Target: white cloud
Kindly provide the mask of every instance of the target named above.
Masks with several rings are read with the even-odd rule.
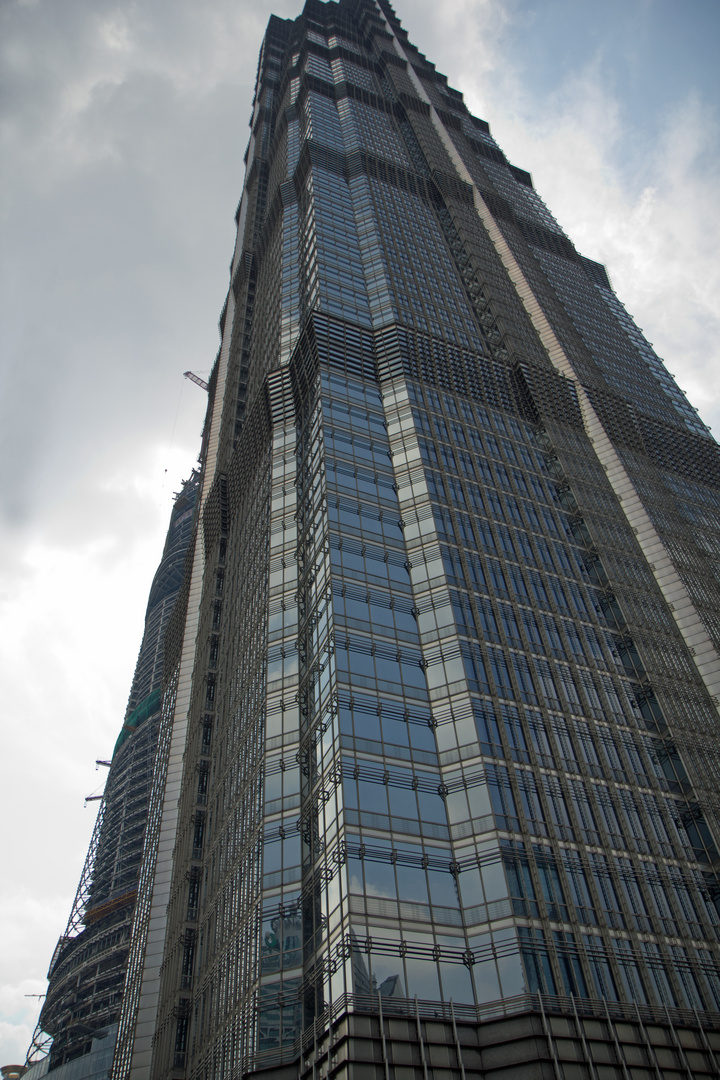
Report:
[[[127,12],[115,12],[101,20],[98,30],[99,37],[109,51],[127,53],[131,50],[133,43]]]
[[[37,996],[45,993],[47,985],[45,976],[54,947],[67,919],[69,897],[54,893],[50,880],[46,878],[31,889],[21,882],[15,882],[14,894],[0,902],[0,954],[3,959],[4,972],[0,979],[0,1059],[4,1063],[23,1063],[36,1023],[41,1001]],[[16,972],[18,976],[11,981],[5,981]],[[43,894],[43,884],[48,890]]]
[[[7,1064],[21,1064],[25,1062],[27,1050],[31,1040],[35,1024],[31,1021],[24,1023],[16,1023],[0,1020],[0,1055]]]
[[[625,230],[617,219],[607,241],[611,258],[617,259],[617,288],[630,310],[636,312],[658,351],[696,406],[714,418],[717,436],[720,432],[720,220],[716,211],[720,169],[716,153],[719,128],[717,114],[691,95],[669,115],[666,132],[652,159],[656,178],[653,187],[645,189],[636,203]]]

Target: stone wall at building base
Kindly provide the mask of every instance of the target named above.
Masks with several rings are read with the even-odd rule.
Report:
[[[448,1015],[448,1007],[439,1005],[437,1016],[428,1015],[427,1001],[421,1012],[409,1001],[402,1016],[400,1003],[386,1002],[382,1016],[377,1007],[338,1014],[324,1031],[303,1042],[303,1052],[294,1059],[243,1073],[244,1080],[412,1080],[636,1080],[689,1080],[720,1075],[720,1016],[626,1006],[569,999],[564,1009],[556,999],[519,1013],[474,1022],[463,1016]]]

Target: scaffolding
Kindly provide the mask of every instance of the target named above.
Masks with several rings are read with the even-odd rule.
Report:
[[[27,1057],[28,1064],[49,1053],[51,1069],[91,1052],[97,1040],[108,1036],[117,1020],[123,993],[155,756],[162,698],[164,635],[181,584],[186,549],[191,534],[199,474],[193,472],[174,504],[164,552],[150,592],[144,634],[124,723],[110,759],[97,762],[109,767],[107,781],[68,921],[53,953],[48,973],[49,986]]]

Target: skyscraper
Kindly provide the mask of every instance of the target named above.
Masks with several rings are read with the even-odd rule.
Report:
[[[309,1],[297,21],[271,20],[261,49],[231,278],[209,392],[196,529],[183,587],[167,631],[162,713],[113,1073],[114,1079],[277,1077],[393,1078],[711,1076],[720,1062],[719,658],[720,456],[716,445],[616,297],[603,267],[579,254],[541,201],[527,172],[508,163],[483,122],[408,40],[387,0]]]
[[[114,748],[103,797],[81,879],[66,930],[58,942],[50,964],[48,990],[29,1055],[30,1059],[52,1037],[48,1066],[57,1080],[80,1078],[104,1080],[112,1061],[131,930],[160,717],[163,677],[163,646],[165,633],[182,581],[186,552],[192,536],[193,512],[199,488],[199,473],[193,472],[174,502],[161,562],[153,579],[146,612],[144,634],[136,666],[124,723]]]

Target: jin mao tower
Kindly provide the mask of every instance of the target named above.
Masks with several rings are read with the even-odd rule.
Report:
[[[461,95],[410,42],[386,0],[308,1],[297,20],[271,19],[261,48],[230,282],[210,386],[196,536],[167,642],[162,720],[113,1077],[227,1080],[231,1077],[444,1078],[711,1076],[720,1060],[719,936],[720,457],[717,446],[613,292],[604,267],[580,255],[536,193],[529,173],[507,161],[485,121],[469,114]]]

